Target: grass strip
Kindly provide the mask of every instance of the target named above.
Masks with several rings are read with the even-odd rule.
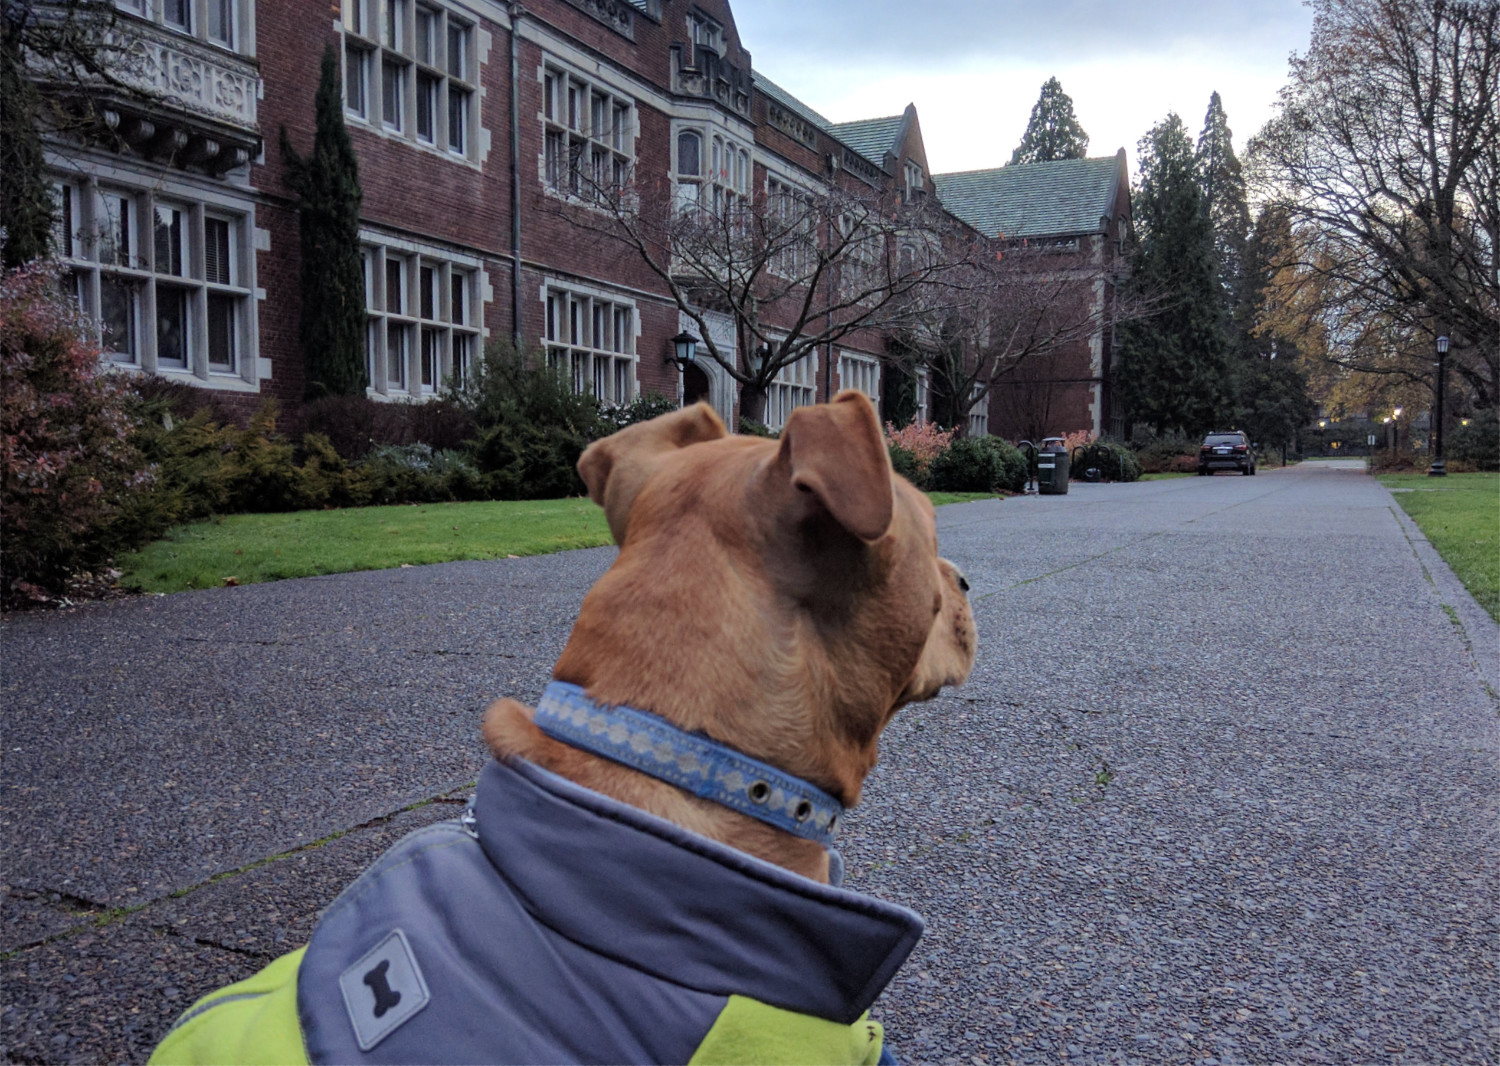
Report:
[[[1500,622],[1500,473],[1449,474],[1446,478],[1431,478],[1423,474],[1380,475],[1378,480],[1384,484],[1475,599],[1493,617]]]
[[[534,555],[608,544],[612,541],[602,510],[585,498],[543,501],[480,501],[229,516],[176,528],[167,537],[119,560],[125,586],[152,592],[169,592],[401,566]]]
[[[491,501],[391,506],[269,514],[232,515],[176,528],[166,538],[119,559],[123,586],[157,594],[285,579],[456,561],[528,556],[611,544],[611,538],[602,510],[584,497],[545,501]],[[935,506],[994,497],[985,493],[931,493]]]
[[[996,498],[996,494],[979,492],[928,492],[927,494],[934,506],[940,506],[957,503],[963,503]]]

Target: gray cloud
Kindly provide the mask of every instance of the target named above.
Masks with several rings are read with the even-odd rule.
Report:
[[[734,8],[742,39],[752,54],[827,62],[842,54],[854,65],[890,64],[927,69],[957,60],[985,57],[1037,59],[1048,54],[1072,59],[1205,48],[1225,49],[1264,61],[1283,60],[1291,48],[1304,46],[1311,16],[1299,0],[1246,0],[1206,3],[1201,0],[1159,0],[1150,4],[1097,0],[930,0],[922,5],[903,0],[741,0]]]

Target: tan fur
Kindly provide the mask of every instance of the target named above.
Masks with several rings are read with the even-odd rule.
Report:
[[[593,499],[604,507],[621,555],[585,597],[574,630],[553,672],[556,679],[582,685],[595,700],[638,706],[811,781],[853,806],[877,757],[878,737],[899,707],[966,679],[975,655],[975,628],[956,568],[938,557],[933,509],[924,495],[892,473],[873,407],[862,394],[845,390],[830,404],[796,409],[778,442],[730,435],[704,404],[627,429],[588,448],[578,466]],[[622,766],[553,741],[533,725],[531,709],[507,698],[492,705],[485,717],[484,738],[500,758],[523,757],[584,785],[806,876],[827,880],[825,849]]]

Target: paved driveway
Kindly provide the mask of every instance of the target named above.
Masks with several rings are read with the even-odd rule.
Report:
[[[924,912],[929,933],[876,1009],[904,1061],[1494,1062],[1499,1044],[1498,635],[1378,484],[1346,464],[1311,463],[1289,470],[1118,486],[1075,485],[1068,496],[960,504],[939,512],[943,549],[968,571],[981,635],[980,662],[968,687],[901,713],[843,842],[852,884]],[[17,1061],[141,1060],[176,1012],[205,990],[246,974],[307,938],[316,910],[401,832],[454,813],[486,757],[476,735],[480,709],[500,693],[533,697],[547,678],[583,592],[614,557],[603,549],[535,559],[450,564],[134,600],[5,620],[0,844],[5,892],[0,964],[0,1055]]]

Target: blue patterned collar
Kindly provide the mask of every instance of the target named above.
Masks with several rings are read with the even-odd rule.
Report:
[[[696,733],[685,732],[656,715],[627,706],[596,703],[577,685],[554,681],[547,686],[535,710],[535,723],[544,733],[560,741],[620,763],[797,836],[826,846],[831,843],[844,807],[835,798],[811,784]]]

